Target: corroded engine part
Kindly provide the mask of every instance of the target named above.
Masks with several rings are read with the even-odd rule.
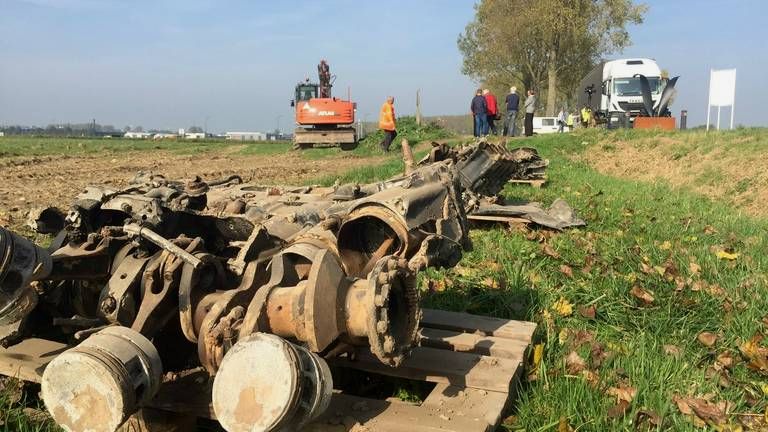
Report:
[[[214,381],[212,399],[217,419],[228,432],[294,431],[323,413],[330,403],[333,385],[330,370],[323,359],[301,346],[292,344],[278,336],[262,333],[255,333],[238,341],[224,357],[221,368]]]
[[[466,225],[466,219],[460,199],[459,187],[446,167],[432,169],[427,172],[417,171],[410,176],[377,185],[382,189],[368,197],[351,202],[344,217],[338,232],[338,249],[347,271],[351,275],[361,277],[367,274],[378,259],[385,255],[393,254],[406,259],[413,263],[412,269],[419,270],[427,266],[448,267],[455,265],[461,257],[463,250],[469,247],[468,231]],[[441,248],[431,248],[428,255],[423,247],[424,240],[437,237],[443,244]]]
[[[21,320],[34,308],[37,302],[37,296],[34,290],[29,287],[30,282],[43,278],[49,275],[52,269],[52,260],[50,255],[47,251],[24,238],[0,227],[0,325],[6,325]]]
[[[142,405],[153,398],[161,384],[162,366],[159,355],[153,344],[139,333],[124,327],[116,326],[104,329],[94,334],[79,345],[61,354],[48,364],[44,372],[41,384],[44,403],[56,422],[70,431],[113,432]]]
[[[201,362],[211,374],[216,374],[220,367],[222,357],[236,340],[257,332],[266,332],[304,343],[311,352],[323,352],[340,343],[356,346],[370,346],[371,350],[383,363],[394,366],[399,364],[415,343],[420,312],[415,274],[409,269],[405,260],[389,255],[378,260],[366,279],[346,276],[337,256],[327,249],[311,243],[296,243],[270,261],[270,280],[252,293],[247,309],[241,307],[248,294],[244,290],[220,295],[203,320],[199,331],[198,352]]]

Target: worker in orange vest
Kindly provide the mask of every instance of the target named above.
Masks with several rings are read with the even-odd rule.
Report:
[[[394,97],[388,95],[386,102],[382,105],[379,118],[379,129],[383,130],[385,135],[384,140],[380,143],[380,147],[383,151],[387,152],[397,134],[395,120],[394,101]]]

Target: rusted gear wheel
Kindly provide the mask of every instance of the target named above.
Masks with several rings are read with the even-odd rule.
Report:
[[[379,360],[388,365],[394,367],[398,366],[409,353],[416,341],[421,312],[419,305],[419,295],[415,273],[410,270],[405,259],[391,255],[382,258],[378,261],[369,275],[368,281],[373,293],[372,309],[369,314],[368,337],[371,351]]]

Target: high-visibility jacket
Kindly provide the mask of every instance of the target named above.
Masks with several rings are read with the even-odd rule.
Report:
[[[587,123],[590,121],[591,117],[591,111],[588,109],[585,108],[581,110],[582,123],[583,122]]]
[[[571,113],[569,113],[567,117],[566,124],[566,125],[570,127],[574,125],[574,115]]]
[[[379,119],[379,129],[387,131],[392,131],[396,130],[395,113],[393,104],[385,102],[381,108]]]

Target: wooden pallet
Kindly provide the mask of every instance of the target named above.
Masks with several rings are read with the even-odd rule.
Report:
[[[305,428],[305,432],[387,432],[402,431],[425,432],[477,432],[494,430],[508,407],[523,371],[525,357],[536,327],[534,323],[491,318],[467,314],[425,309],[422,321],[420,344],[399,368],[383,366],[371,353],[361,353],[356,360],[336,359],[331,364],[388,376],[437,383],[421,404],[406,403],[392,398],[385,400],[371,399],[335,392],[327,413]],[[195,371],[167,377],[151,407],[183,414],[215,418],[210,402],[211,383],[203,371]],[[60,343],[39,339],[28,339],[8,349],[0,349],[0,374],[38,383],[46,364],[68,347]]]
[[[513,179],[508,181],[508,183],[519,184],[526,184],[531,186],[535,188],[541,188],[547,181],[546,177],[542,179]]]

